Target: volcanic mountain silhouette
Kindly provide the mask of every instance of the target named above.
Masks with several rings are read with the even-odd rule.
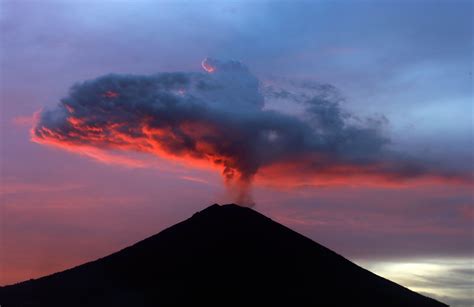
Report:
[[[448,306],[429,298],[425,297],[370,272],[352,263],[336,253],[250,209],[231,204],[220,206],[215,204],[195,214],[190,218],[136,244],[111,255],[56,274],[0,288],[0,303],[2,307],[25,306],[168,306],[338,306],[344,307],[357,306]]]

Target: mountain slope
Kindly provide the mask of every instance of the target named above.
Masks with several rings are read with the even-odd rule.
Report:
[[[248,208],[231,205],[213,205],[186,220],[132,246],[111,255],[69,270],[35,280],[0,288],[0,303],[1,307],[26,306],[187,306],[237,306],[260,305],[313,306],[447,306],[432,299],[422,296],[359,267],[328,249]]]

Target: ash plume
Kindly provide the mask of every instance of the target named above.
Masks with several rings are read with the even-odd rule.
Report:
[[[171,157],[206,163],[220,167],[225,182],[234,193],[237,203],[249,205],[253,203],[250,193],[252,181],[259,174],[278,180],[285,177],[318,178],[322,181],[356,177],[393,181],[426,176],[440,178],[457,177],[387,150],[389,139],[381,133],[381,120],[354,121],[355,117],[341,110],[340,106],[341,98],[335,88],[329,85],[307,83],[298,86],[306,91],[298,94],[290,91],[261,86],[260,82],[242,63],[235,61],[223,62],[207,58],[202,64],[205,72],[182,72],[162,73],[146,76],[112,74],[75,84],[56,107],[42,111],[38,121],[32,132],[32,139],[37,142],[69,148],[84,146],[104,149],[145,152],[167,158]],[[267,103],[272,100],[285,99],[299,105],[302,110],[302,116],[292,115],[266,107]]]

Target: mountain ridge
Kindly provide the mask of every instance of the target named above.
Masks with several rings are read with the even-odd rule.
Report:
[[[214,204],[196,213],[189,218],[143,240],[112,254],[58,273],[0,288],[0,303],[2,307],[25,306],[84,306],[102,306],[111,304],[121,306],[162,306],[190,304],[241,306],[250,302],[262,305],[269,305],[374,306],[448,306],[429,298],[425,297],[377,275],[356,265],[333,251],[251,209],[233,204],[223,205]]]

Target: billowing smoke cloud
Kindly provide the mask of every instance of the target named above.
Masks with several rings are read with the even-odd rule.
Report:
[[[237,203],[252,204],[249,188],[256,175],[261,175],[263,180],[305,178],[322,183],[340,181],[345,178],[368,179],[393,181],[417,177],[456,177],[390,152],[387,148],[389,141],[380,131],[383,120],[362,120],[342,111],[339,105],[342,100],[336,89],[329,85],[309,83],[292,84],[304,91],[298,93],[269,86],[262,86],[243,64],[233,61],[227,62],[207,59],[202,63],[203,73],[191,72],[161,73],[148,76],[122,75],[112,74],[74,85],[67,96],[55,108],[43,111],[33,131],[33,141],[72,148],[84,146],[103,149],[145,152],[163,157],[179,158],[208,164],[220,167],[226,184],[236,191]],[[290,115],[292,107],[286,113],[269,107],[271,101],[291,101],[302,115]]]

